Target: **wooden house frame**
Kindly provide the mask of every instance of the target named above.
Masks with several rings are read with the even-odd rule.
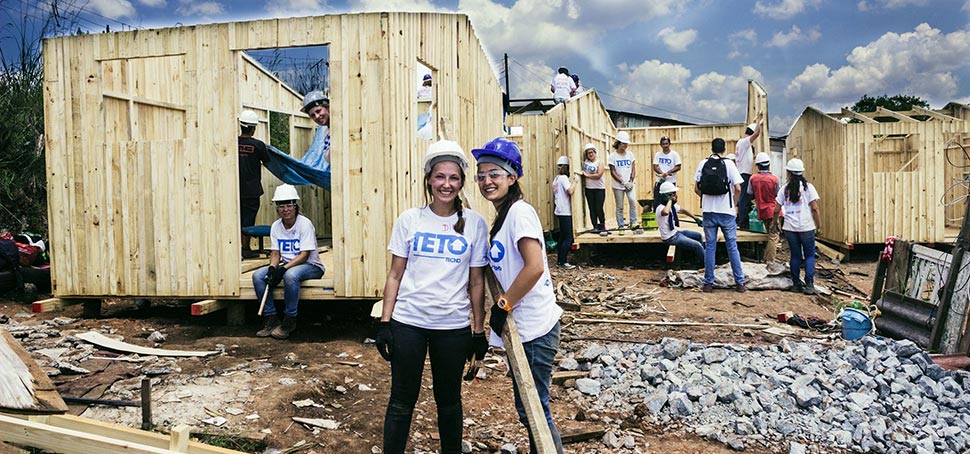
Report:
[[[377,298],[381,294],[389,262],[386,248],[393,221],[402,210],[424,203],[422,158],[430,141],[418,138],[415,76],[419,63],[434,71],[434,120],[467,150],[502,134],[502,89],[466,15],[458,14],[402,13],[362,13],[216,24],[51,38],[43,44],[47,166],[53,291],[58,298],[134,297],[221,298],[255,298],[246,288],[240,261],[237,154],[238,116],[243,108],[291,115],[291,149],[305,149],[312,126],[299,114],[299,94],[276,82],[243,56],[244,50],[321,45],[329,46],[332,164],[332,191],[304,190],[306,212],[329,207],[326,214],[310,213],[319,221],[331,215],[329,226],[316,226],[333,240],[322,285],[316,295],[322,298]],[[262,125],[256,136],[268,133]]]
[[[847,249],[856,244],[883,243],[888,236],[895,236],[917,243],[946,243],[955,240],[963,214],[969,161],[959,145],[970,151],[970,107],[951,102],[942,110],[917,109],[905,112],[893,112],[883,109],[870,113],[858,113],[845,109],[838,113],[826,113],[811,107],[805,109],[792,127],[787,139],[788,158],[798,157],[805,162],[807,179],[819,190],[821,215],[820,238]]]

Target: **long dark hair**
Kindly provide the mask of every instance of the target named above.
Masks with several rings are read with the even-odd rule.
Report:
[[[460,196],[460,192],[464,187],[466,176],[463,170],[459,172],[460,176],[461,186],[456,194],[453,208],[457,213],[458,219],[453,227],[456,232],[460,234],[464,233],[465,220],[463,216],[463,208],[464,206]],[[434,197],[429,180],[434,169],[434,165],[429,172],[425,174],[425,194],[426,206],[429,206]]]
[[[558,175],[569,175],[569,164],[561,164],[563,165],[558,165]]]
[[[523,199],[523,193],[518,179],[513,184],[509,186],[508,192],[499,207],[497,215],[489,232],[491,241],[497,233],[502,227],[505,221],[509,211],[512,205],[519,200]]]
[[[785,196],[790,202],[795,203],[799,202],[802,189],[799,188],[799,182],[804,190],[808,190],[808,182],[802,174],[796,174],[791,172],[787,172],[789,177],[786,183],[785,192]]]

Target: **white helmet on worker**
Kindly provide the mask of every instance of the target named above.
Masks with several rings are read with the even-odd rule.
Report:
[[[760,152],[756,155],[755,162],[757,164],[766,164],[770,162],[770,158],[768,154],[764,152]]]
[[[803,161],[797,158],[792,158],[794,159],[789,160],[786,166],[786,170],[795,174],[801,174],[805,170]]]
[[[569,165],[569,159],[567,156],[563,155],[558,158],[557,162],[557,166],[562,165]]]
[[[617,141],[624,144],[629,144],[630,142],[630,137],[628,132],[626,131],[619,131],[616,135],[616,141]]]
[[[329,110],[329,98],[326,97],[323,92],[318,90],[314,90],[306,94],[303,99],[303,106],[300,110],[304,113],[307,113],[313,106],[318,105],[322,105]]]
[[[660,194],[668,194],[673,193],[678,191],[680,189],[676,185],[670,182],[665,181],[665,182],[661,184],[659,190]]]
[[[274,195],[272,199],[273,202],[290,201],[294,201],[300,199],[296,189],[294,186],[288,184],[284,184],[279,186],[275,190]]]
[[[591,150],[596,151],[596,146],[592,143],[587,143],[584,147],[584,152],[587,151]]]
[[[750,130],[752,132],[749,134],[754,134],[752,133],[756,130],[757,124],[758,123],[750,123],[746,128],[746,130]]]
[[[247,109],[242,111],[238,118],[240,124],[244,126],[254,126],[258,124],[259,120],[258,115],[252,110]]]
[[[448,140],[440,140],[431,144],[428,149],[424,158],[423,164],[424,174],[430,173],[435,164],[444,161],[456,162],[460,167],[463,173],[467,171],[468,167],[468,162],[465,153],[461,147],[457,142]]]

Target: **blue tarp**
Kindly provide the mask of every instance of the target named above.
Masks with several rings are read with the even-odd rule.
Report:
[[[267,144],[267,147],[271,154],[270,162],[266,166],[276,177],[286,183],[294,185],[315,185],[328,190],[331,188],[331,174],[330,165],[324,158],[324,146],[329,149],[329,133],[323,138],[324,128],[318,128],[314,141],[303,160],[298,160]]]

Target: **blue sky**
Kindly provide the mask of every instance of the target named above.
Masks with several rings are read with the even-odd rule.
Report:
[[[272,1],[186,0],[61,0],[60,8],[82,7],[83,27],[99,31],[108,23],[113,31],[132,27],[149,28],[267,18],[366,11],[442,11],[467,13],[471,18],[477,33],[496,66],[496,74],[505,77],[499,65],[503,53],[509,53],[512,98],[547,97],[549,79],[560,64],[579,74],[585,86],[596,88],[608,107],[695,122],[744,122],[747,79],[757,79],[768,91],[771,135],[784,135],[801,110],[810,105],[830,112],[855,103],[862,95],[905,94],[920,96],[937,109],[951,100],[970,104],[970,0],[605,0],[589,1],[567,0],[276,0]],[[5,14],[36,6],[34,0],[0,0]]]

